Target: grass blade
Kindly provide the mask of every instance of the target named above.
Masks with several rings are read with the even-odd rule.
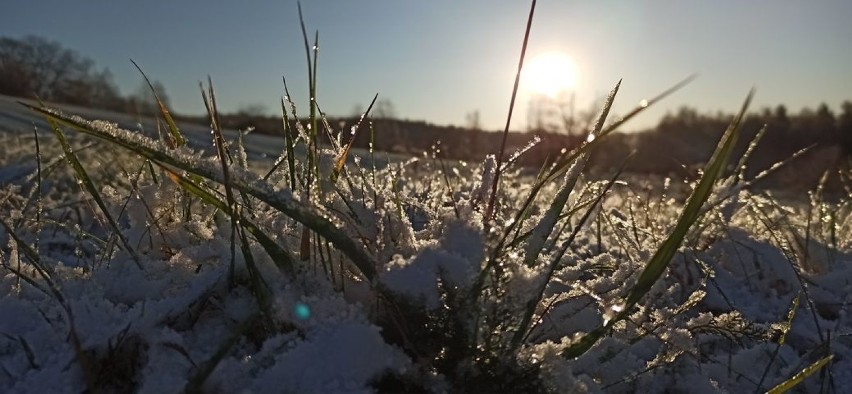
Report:
[[[361,115],[356,125],[353,127],[350,139],[348,143],[341,153],[336,162],[332,173],[330,179],[333,184],[336,181],[344,166],[348,155],[353,145],[364,120],[369,114],[378,97],[378,92],[374,97],[365,113]]]
[[[229,275],[232,282],[234,278],[235,258],[235,248],[237,229],[239,225],[238,214],[238,208],[231,186],[229,166],[233,161],[229,151],[226,147],[221,129],[219,123],[214,91],[210,77],[208,76],[208,93],[205,93],[203,86],[200,86],[203,100],[210,119],[212,130],[214,143],[221,168],[224,189],[231,219],[231,226],[230,247],[231,257]]]
[[[167,107],[160,98],[153,85],[147,76],[136,62],[130,59],[131,62],[142,75],[145,81],[153,94],[160,112],[168,126],[170,139],[167,139],[168,145],[171,148],[179,147],[185,145],[186,141],[179,129],[179,128],[171,115]]]
[[[781,333],[775,348],[770,359],[765,368],[758,385],[758,392],[763,386],[763,384],[774,362],[777,358],[781,348],[786,341],[786,338],[789,332],[792,328],[793,321],[796,315],[801,295],[801,292],[794,297],[790,310],[788,312],[787,319],[781,327]]]
[[[490,226],[489,222],[492,217],[494,207],[496,203],[497,195],[499,184],[503,169],[503,162],[510,125],[519,85],[532,24],[536,4],[536,0],[532,0],[524,37],[520,56],[509,107],[507,118],[502,137],[500,150],[498,152],[496,170],[491,189],[491,192],[483,219],[484,221],[483,225],[487,230]]]
[[[766,394],[779,394],[787,392],[804,381],[806,378],[815,373],[832,361],[835,355],[829,355],[815,362],[792,377],[769,390]]]

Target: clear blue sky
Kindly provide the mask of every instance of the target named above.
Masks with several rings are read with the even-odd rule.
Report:
[[[695,71],[700,78],[625,128],[638,129],[655,123],[664,112],[686,104],[704,111],[734,111],[752,86],[757,88],[755,107],[784,103],[791,111],[825,102],[835,110],[852,92],[852,1],[632,1],[628,2],[539,0],[530,41],[529,55],[560,49],[574,58],[578,68],[577,98],[583,103],[604,95],[620,77],[625,80],[614,110],[619,114]],[[303,6],[308,30],[320,32],[319,103],[328,114],[350,115],[357,104],[366,105],[375,93],[392,101],[400,117],[444,124],[464,124],[466,114],[478,109],[485,127],[499,130],[504,124],[529,4],[525,1],[457,0],[305,1]],[[280,76],[286,76],[299,106],[306,109],[306,64],[295,1],[129,1],[5,0],[0,13],[0,35],[15,37],[33,34],[53,39],[110,69],[123,93],[134,91],[141,79],[127,58],[135,59],[151,78],[163,82],[177,112],[203,113],[197,83],[211,74],[222,110],[234,110],[250,104],[263,104],[272,114],[283,91]],[[526,105],[520,102],[512,129],[526,128]]]

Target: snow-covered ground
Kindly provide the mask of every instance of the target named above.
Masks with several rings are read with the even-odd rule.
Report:
[[[354,165],[334,184],[327,175],[335,153],[321,156],[320,181],[310,196],[289,190],[286,170],[261,179],[281,150],[281,139],[256,135],[245,144],[253,165],[232,164],[230,180],[241,217],[236,233],[230,216],[179,185],[176,168],[216,168],[210,153],[172,152],[177,161],[158,168],[121,148],[67,131],[74,149],[120,230],[114,231],[90,192],[81,187],[45,121],[6,97],[0,99],[0,216],[6,226],[0,234],[0,393],[116,392],[177,393],[185,390],[218,393],[507,392],[752,392],[768,390],[830,354],[833,358],[824,370],[811,374],[795,390],[815,393],[852,391],[852,206],[849,198],[838,203],[823,202],[817,194],[794,205],[782,205],[769,194],[734,193],[695,223],[665,273],[627,317],[580,357],[566,357],[566,350],[613,317],[652,255],[672,230],[686,196],[636,178],[615,185],[598,208],[592,203],[607,183],[591,180],[580,181],[551,235],[538,231],[560,183],[545,186],[526,215],[515,216],[531,189],[532,178],[508,172],[494,222],[483,228],[482,210],[494,164],[446,169],[430,160],[401,162],[375,172]],[[138,121],[112,114],[69,108],[73,113],[106,119],[135,132]],[[184,127],[196,148],[211,147],[209,129]],[[224,202],[224,187],[186,177]],[[277,256],[248,229],[249,222],[282,250]],[[502,231],[518,217],[524,220],[503,243]],[[36,141],[31,132],[34,121],[39,129],[40,169],[36,164]],[[122,138],[132,138],[108,124],[94,125]],[[527,330],[521,317],[529,310],[535,311]],[[248,250],[240,252],[240,233],[249,240]],[[719,183],[714,197],[722,197],[727,185]],[[585,224],[580,219],[588,208],[595,207]],[[160,152],[170,152],[160,143],[149,141]],[[363,266],[362,255],[374,265]]]

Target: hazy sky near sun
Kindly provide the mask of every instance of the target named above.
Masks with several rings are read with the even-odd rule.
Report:
[[[624,128],[638,129],[654,124],[662,114],[685,104],[707,111],[735,111],[751,87],[758,88],[753,108],[784,103],[791,111],[825,102],[835,110],[844,99],[852,99],[852,1],[734,1],[587,1],[539,0],[528,49],[528,58],[550,51],[563,51],[577,63],[577,101],[587,103],[606,94],[620,77],[624,81],[613,111],[619,115],[694,72],[700,78]],[[487,129],[503,129],[529,7],[529,1],[378,0],[364,1],[306,1],[302,4],[309,35],[319,29],[319,105],[330,115],[351,115],[358,104],[365,108],[375,93],[392,101],[399,117],[443,124],[465,124],[465,114],[478,110]],[[111,70],[123,94],[134,91],[142,80],[127,58],[134,58],[151,78],[163,82],[177,112],[203,113],[197,82],[212,76],[220,106],[224,112],[259,103],[275,114],[283,91],[281,77],[286,75],[297,104],[305,113],[307,76],[305,55],[295,1],[270,0],[239,2],[187,0],[112,1],[4,0],[0,17],[0,36],[21,37],[30,33],[55,40]],[[526,129],[527,94],[521,94],[511,129]]]

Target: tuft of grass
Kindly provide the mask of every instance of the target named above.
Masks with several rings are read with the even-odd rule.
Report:
[[[351,260],[366,279],[372,282],[376,273],[375,263],[370,255],[347,234],[313,208],[290,197],[273,191],[270,187],[257,180],[241,177],[231,179],[231,186],[240,191],[248,194],[267,204],[282,214],[302,224],[307,228],[320,234]],[[188,155],[191,151],[178,149],[179,155],[172,154],[155,148],[156,142],[146,137],[124,130],[114,130],[106,129],[94,123],[66,115],[60,112],[36,107],[23,103],[27,107],[69,126],[78,131],[101,139],[124,148],[158,164],[175,167],[194,175],[221,184],[225,183],[222,174],[211,167],[191,159]]]
[[[704,204],[710,196],[715,183],[722,175],[739,134],[739,129],[753,95],[753,91],[748,94],[740,111],[723,135],[694,191],[688,199],[674,228],[666,239],[655,252],[639,277],[637,282],[631,289],[622,305],[616,305],[612,307],[616,315],[581,338],[563,351],[562,355],[567,358],[577,357],[585,353],[602,337],[610,332],[616,323],[627,318],[637,304],[650,290],[666,269],[686,236],[688,231],[699,218]]]
[[[66,159],[73,169],[81,186],[86,190],[93,199],[115,234],[134,261],[139,269],[144,270],[140,258],[133,247],[129,243],[126,237],[121,230],[116,220],[109,211],[100,193],[89,176],[87,172],[78,159],[60,127],[59,124],[52,119],[48,119],[55,136],[60,143],[64,152]]]

